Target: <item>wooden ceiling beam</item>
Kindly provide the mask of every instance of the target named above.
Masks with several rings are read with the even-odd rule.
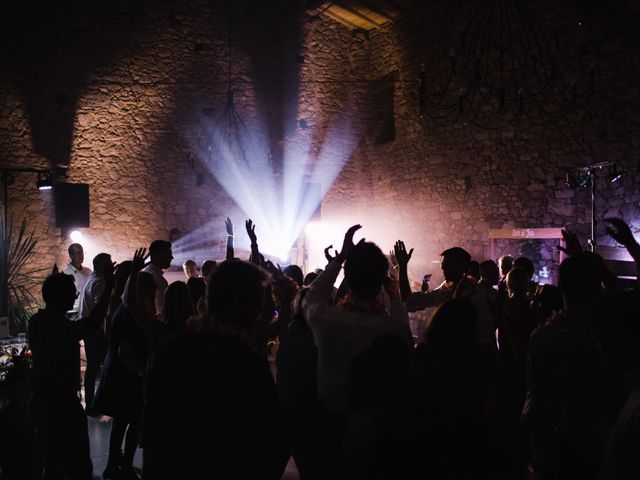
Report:
[[[379,27],[393,20],[405,10],[406,5],[415,0],[307,0],[308,10],[313,13],[323,15],[348,27],[354,29],[371,30]]]

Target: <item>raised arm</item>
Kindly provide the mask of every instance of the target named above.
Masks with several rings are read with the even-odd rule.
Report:
[[[565,245],[564,247],[560,245],[556,248],[569,256],[577,256],[583,252],[583,248],[576,234],[568,229],[562,229],[561,231],[563,239]]]
[[[226,230],[227,234],[226,251],[226,260],[230,260],[234,258],[234,236],[233,225],[230,218],[228,216],[225,221]]]
[[[640,244],[636,241],[630,228],[622,219],[616,218],[608,218],[604,221],[609,224],[606,228],[607,233],[615,240],[624,246],[632,257],[636,263],[636,268],[638,272],[640,281]]]
[[[353,237],[356,231],[362,227],[359,225],[354,225],[346,232],[343,244],[342,250],[333,257],[326,269],[317,277],[311,285],[307,294],[303,302],[303,308],[305,316],[311,324],[323,311],[331,306],[329,301],[334,285],[343,263],[346,259],[349,252],[353,247]]]
[[[577,256],[585,252],[578,237],[574,232],[564,228],[561,232],[565,243],[565,247],[559,245],[557,248],[565,253],[569,256]],[[610,271],[602,261],[601,266],[601,272],[603,284],[608,288],[614,287],[617,282],[617,276]]]
[[[255,233],[255,226],[250,218],[245,223],[246,230],[250,240],[251,244],[251,249],[250,262],[255,264],[261,267],[261,258],[258,246],[257,240],[257,236]]]
[[[408,264],[411,258],[413,251],[413,247],[408,253],[402,240],[398,240],[394,246],[394,254],[398,267],[398,279],[400,290],[400,297],[401,301],[405,301],[407,297],[411,294],[411,289],[408,277]]]
[[[332,246],[334,245],[330,245],[324,249],[324,254],[327,261],[327,265],[328,265],[333,261],[335,257],[338,253],[337,250],[334,249],[334,255],[332,256],[329,250],[334,247]]]

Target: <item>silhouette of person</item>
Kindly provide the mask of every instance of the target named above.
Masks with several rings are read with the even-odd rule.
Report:
[[[258,267],[245,261],[233,260],[221,263],[208,280],[207,311],[210,320],[203,325],[203,330],[178,334],[161,347],[150,374],[145,414],[144,477],[148,480],[170,478],[247,478],[280,479],[286,461],[282,415],[272,374],[266,361],[248,345],[247,340],[261,315],[267,274]]]
[[[76,297],[76,290],[72,277],[64,274],[53,274],[43,282],[42,291],[45,307],[32,316],[29,322],[29,338],[33,356],[32,377],[32,395],[30,401],[30,410],[34,424],[40,435],[45,463],[45,479],[69,478],[90,480],[92,476],[92,467],[89,445],[87,419],[78,395],[80,388],[80,360],[79,341],[98,330],[105,316],[113,283],[113,264],[105,270],[106,285],[103,293],[90,315],[77,321],[69,321],[64,315],[72,306]]]
[[[106,337],[104,320],[106,316],[106,311],[98,331],[91,335],[87,335],[84,339],[84,345],[87,364],[83,379],[85,400],[85,407],[88,415],[94,415],[92,406],[93,402],[97,375],[106,355],[108,342]],[[89,277],[80,295],[78,314],[80,318],[87,318],[94,309],[106,287],[105,271],[113,269],[111,257],[108,253],[100,253],[93,260],[94,271]]]

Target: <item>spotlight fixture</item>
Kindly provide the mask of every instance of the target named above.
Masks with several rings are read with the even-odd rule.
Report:
[[[70,234],[70,239],[74,242],[78,243],[83,240],[83,236],[81,232],[77,230],[73,230]]]
[[[614,183],[618,181],[622,178],[623,174],[622,172],[618,171],[617,167],[614,167],[613,171],[607,176],[607,180],[608,179],[610,183]]]
[[[567,186],[575,189],[582,188],[586,188],[590,187],[591,183],[591,176],[582,172],[572,172],[566,174],[566,178],[565,182]]]
[[[52,189],[53,185],[52,174],[45,172],[39,172],[36,184],[39,190],[48,190]]]

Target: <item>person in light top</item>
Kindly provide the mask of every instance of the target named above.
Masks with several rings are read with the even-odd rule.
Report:
[[[63,271],[63,273],[72,276],[75,282],[76,292],[78,295],[83,292],[84,286],[92,272],[91,269],[82,265],[84,261],[84,251],[82,246],[78,243],[73,243],[68,247],[69,263]],[[77,296],[72,309],[77,310],[79,306],[79,298]]]

